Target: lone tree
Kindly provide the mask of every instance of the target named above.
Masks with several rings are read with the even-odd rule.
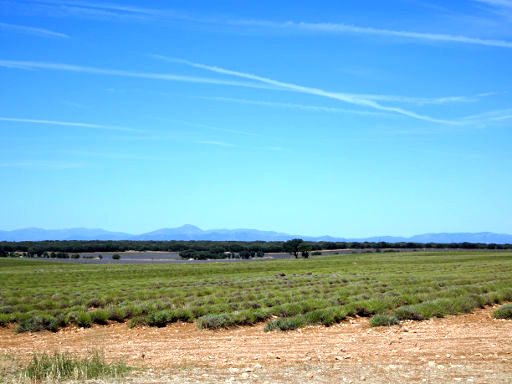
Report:
[[[297,259],[298,257],[299,251],[300,253],[299,246],[303,243],[303,239],[293,239],[288,241],[287,241],[283,244],[284,250],[290,254],[293,254]]]
[[[300,243],[298,247],[298,251],[300,251],[302,256],[305,258],[309,258],[310,253],[312,250],[312,246],[309,244],[304,243]]]

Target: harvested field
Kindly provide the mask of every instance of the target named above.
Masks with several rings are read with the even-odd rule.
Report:
[[[10,329],[0,329],[0,353],[6,353],[20,360],[28,360],[33,352],[69,351],[80,355],[95,349],[104,350],[107,360],[121,360],[145,370],[122,382],[172,382],[195,383],[240,382],[269,383],[305,383],[309,382],[328,383],[358,382],[373,383],[423,382],[431,383],[512,383],[512,344],[510,340],[512,321],[497,320],[492,317],[493,308],[478,309],[474,313],[420,322],[405,322],[398,326],[370,328],[366,318],[357,318],[329,327],[314,326],[290,332],[264,333],[262,325],[225,330],[211,331],[198,330],[193,324],[176,323],[163,328],[147,328],[129,329],[123,324],[112,324],[108,326],[95,326],[89,329],[68,328],[55,333],[47,332],[16,334]]]

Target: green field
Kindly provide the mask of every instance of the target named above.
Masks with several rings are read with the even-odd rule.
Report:
[[[310,259],[203,264],[182,264],[92,265],[0,258],[0,327],[14,323],[18,332],[47,329],[53,331],[69,325],[89,326],[94,323],[105,324],[111,321],[123,322],[129,320],[129,327],[141,324],[159,326],[178,321],[197,322],[199,327],[211,329],[267,322],[266,330],[298,328],[310,324],[330,325],[352,316],[375,316],[374,325],[389,324],[406,319],[419,320],[470,311],[479,306],[512,301],[512,252],[476,251],[447,252],[379,253],[314,257]]]

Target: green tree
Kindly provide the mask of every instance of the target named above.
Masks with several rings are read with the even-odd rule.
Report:
[[[309,258],[310,253],[312,250],[312,246],[309,244],[303,242],[298,245],[298,250],[304,258]]]
[[[303,241],[304,240],[296,238],[298,239],[293,239],[285,242],[283,245],[284,250],[290,254],[292,254],[297,258],[300,251],[299,250],[299,245],[303,243]]]

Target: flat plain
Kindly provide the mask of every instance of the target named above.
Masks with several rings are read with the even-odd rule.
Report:
[[[99,347],[110,360],[120,358],[129,364],[151,370],[132,380],[151,380],[156,374],[163,381],[194,382],[251,380],[257,382],[284,382],[288,379],[323,382],[341,381],[393,382],[403,374],[412,379],[428,378],[428,382],[506,382],[512,378],[509,336],[512,331],[512,321],[492,319],[492,313],[499,304],[512,301],[512,252],[449,252],[373,253],[240,263],[186,264],[92,265],[9,259],[0,259],[0,353],[25,362],[35,352],[68,351],[81,354]],[[389,320],[389,326],[371,327],[379,316]]]

